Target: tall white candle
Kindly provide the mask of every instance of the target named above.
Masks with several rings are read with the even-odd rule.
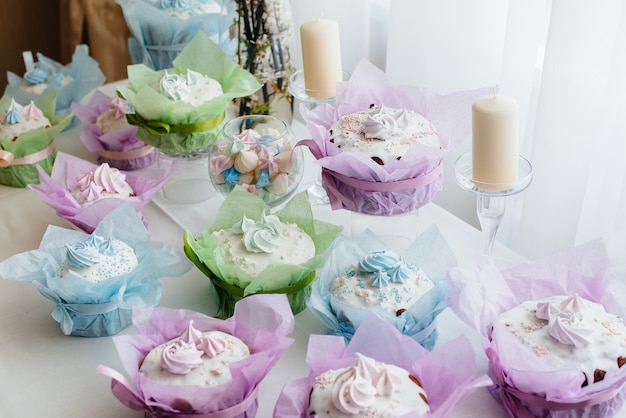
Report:
[[[477,187],[491,191],[502,191],[510,188],[518,179],[518,139],[519,135],[518,104],[514,99],[500,95],[494,94],[477,99],[472,106],[472,180]]]
[[[342,67],[339,28],[336,21],[320,18],[301,25],[300,30],[303,67],[306,93],[309,97],[322,99],[335,97],[335,83],[342,81]]]

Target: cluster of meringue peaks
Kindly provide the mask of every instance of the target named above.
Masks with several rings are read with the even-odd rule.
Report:
[[[47,125],[51,124],[45,117],[40,109],[36,106],[32,100],[27,106],[22,106],[13,99],[12,98],[9,106],[2,117],[2,122],[11,125],[17,124],[23,122],[36,121],[43,120],[47,121]]]
[[[190,321],[187,330],[178,338],[172,341],[168,342],[163,351],[161,357],[162,366],[170,373],[184,375],[203,364],[202,356],[205,355],[210,358],[213,358],[226,350],[229,346],[227,340],[223,338],[219,332],[213,332],[203,333],[193,327],[193,321]]]
[[[89,203],[97,200],[103,197],[110,197],[115,196],[128,198],[135,195],[133,189],[125,180],[126,175],[116,168],[110,167],[108,163],[103,163],[93,171],[85,172],[78,177],[76,186],[72,192],[72,194],[79,203]]]
[[[566,298],[558,302],[550,301],[537,303],[536,317],[548,321],[548,330],[549,334],[561,343],[567,345],[572,345],[576,347],[581,347],[591,343],[590,338],[593,332],[593,328],[588,323],[589,318],[584,316],[589,313],[588,302],[576,294]]]
[[[361,272],[373,273],[372,280],[372,285],[379,288],[387,286],[390,283],[403,283],[411,277],[411,271],[403,261],[399,255],[392,251],[389,250],[385,251],[373,252],[364,256],[359,260],[358,267]]]
[[[391,372],[387,366],[359,353],[356,353],[356,360],[353,366],[347,368],[337,375],[332,390],[332,401],[335,407],[343,413],[355,415],[365,410],[373,405],[376,401],[376,396],[391,396],[402,383],[397,374]]]
[[[409,126],[409,121],[406,109],[392,109],[382,105],[372,107],[364,122],[361,130],[366,138],[385,140],[400,132]]]

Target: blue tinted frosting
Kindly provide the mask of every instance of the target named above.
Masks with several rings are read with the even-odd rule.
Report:
[[[20,123],[22,120],[22,106],[13,99],[11,99],[11,103],[8,108],[6,112],[6,122],[11,125]]]
[[[398,264],[400,260],[399,256],[395,252],[391,251],[382,251],[378,252],[374,252],[366,255],[359,261],[358,266],[361,271],[368,272],[385,271],[390,269]]]

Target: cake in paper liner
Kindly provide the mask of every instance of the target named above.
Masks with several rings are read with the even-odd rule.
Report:
[[[0,133],[0,184],[15,187],[25,187],[30,184],[39,184],[39,170],[50,174],[53,167],[57,153],[54,143],[55,138],[70,122],[72,115],[65,115],[55,114],[56,92],[50,89],[32,100],[35,105],[52,124],[48,127],[40,127],[20,134],[16,139]],[[11,105],[13,97],[5,94],[0,101],[0,114],[4,114]]]
[[[131,385],[123,374],[104,366],[98,367],[98,373],[112,377],[111,390],[118,400],[131,409],[145,412],[146,417],[193,417],[251,418],[256,415],[258,386],[294,340],[287,337],[293,331],[294,319],[285,295],[256,295],[238,302],[232,317],[225,320],[216,319],[197,312],[182,309],[156,308],[150,309],[138,308],[133,311],[133,322],[138,334],[117,336],[113,339],[124,368],[130,379]],[[153,348],[179,336],[188,328],[191,320],[195,329],[204,332],[217,329],[240,339],[250,348],[250,356],[229,364],[232,381],[217,386],[169,385],[159,383],[144,375],[139,369],[144,358]],[[186,405],[185,410],[180,409],[180,404]]]
[[[148,0],[115,0],[122,9],[125,20],[132,36],[128,41],[129,50],[133,64],[143,64],[155,70],[161,70],[172,67],[173,61],[200,30],[225,52],[227,56],[234,57],[237,47],[237,38],[231,36],[232,24],[237,18],[236,2],[229,0],[209,0],[201,2],[203,7],[195,11],[184,10],[185,14],[184,18],[172,15],[166,9],[184,8],[188,5],[192,8],[192,2],[175,2]]]
[[[87,280],[78,274],[69,274],[59,277],[68,254],[66,246],[85,241],[91,236],[80,231],[49,225],[38,249],[15,255],[0,263],[0,278],[32,283],[41,294],[56,305],[51,315],[60,325],[61,331],[66,335],[90,337],[101,337],[118,333],[131,324],[131,309],[136,306],[151,307],[159,302],[162,288],[159,278],[180,276],[190,269],[191,265],[181,252],[164,243],[151,241],[147,230],[130,204],[126,204],[107,215],[93,233],[105,239],[120,240],[132,248],[139,262],[133,271],[95,283]]]
[[[423,88],[393,84],[382,71],[366,60],[361,60],[347,82],[338,83],[335,104],[323,103],[311,110],[301,104],[301,111],[312,139],[300,141],[307,146],[322,167],[322,180],[333,209],[343,209],[374,215],[392,215],[410,212],[429,202],[441,191],[443,178],[442,163],[466,139],[470,132],[472,101],[488,93],[486,89],[461,91],[442,96]],[[331,140],[330,127],[342,117],[368,109],[372,105],[414,111],[429,120],[439,134],[440,147],[431,147],[415,141],[401,158],[381,166],[361,152],[342,152]]]
[[[87,150],[98,154],[98,163],[107,163],[112,167],[129,171],[140,169],[152,164],[158,159],[158,150],[150,145],[145,144],[137,138],[137,126],[133,126],[127,123],[125,113],[130,113],[123,108],[123,99],[110,97],[99,90],[95,90],[87,105],[75,104],[72,107],[77,117],[82,123],[80,138]],[[119,114],[110,117],[112,123],[119,119],[119,123],[104,132],[99,123],[100,117],[117,110],[113,108],[115,100],[121,102],[118,108]]]
[[[71,102],[78,102],[89,93],[104,83],[106,78],[100,69],[99,63],[89,56],[89,47],[85,45],[77,45],[73,54],[71,63],[64,65],[49,58],[40,53],[36,53],[37,61],[36,63],[30,51],[24,53],[26,72],[23,77],[11,72],[7,72],[8,84],[4,93],[15,98],[20,104],[27,104],[30,100],[34,100],[45,91],[55,90],[57,96],[55,112],[59,114],[71,114]],[[76,126],[77,120],[72,119],[68,127]]]
[[[421,270],[432,284],[431,288],[415,301],[404,307],[405,311],[399,314],[391,313],[379,306],[356,306],[333,295],[332,290],[334,281],[348,271],[364,257],[374,253],[390,250],[372,231],[366,230],[352,241],[341,234],[333,244],[323,267],[318,273],[318,279],[313,283],[311,295],[307,303],[308,308],[328,327],[328,333],[339,335],[349,342],[369,312],[374,312],[402,333],[419,343],[428,350],[432,350],[436,343],[438,335],[436,318],[446,307],[447,287],[445,283],[445,273],[447,269],[456,265],[456,259],[436,226],[431,226],[414,240],[401,256],[404,261],[412,264]]]
[[[123,173],[125,180],[132,188],[135,196],[129,197],[106,197],[82,205],[72,193],[80,180],[85,174],[93,172],[100,166],[63,152],[59,152],[50,176],[40,167],[39,172],[40,185],[31,184],[27,187],[37,192],[38,198],[55,210],[58,216],[64,218],[83,231],[91,233],[104,218],[108,214],[117,208],[128,203],[139,213],[151,200],[176,169],[176,163],[166,168],[151,167],[144,170],[140,173],[136,172]],[[144,222],[147,226],[147,220],[142,216]]]
[[[173,68],[156,71],[142,64],[128,66],[128,86],[118,86],[118,93],[135,108],[135,113],[127,115],[129,122],[139,127],[137,135],[140,140],[157,148],[170,156],[186,156],[190,154],[206,154],[215,141],[225,118],[225,113],[234,98],[250,95],[259,89],[260,85],[254,76],[230,60],[224,52],[200,30],[173,62]],[[155,90],[165,73],[183,75],[189,70],[218,81],[224,93],[199,105],[195,105],[181,101],[173,101]]]
[[[396,365],[410,372],[420,383],[427,394],[430,411],[425,417],[448,417],[456,405],[478,388],[492,383],[486,375],[478,376],[474,355],[470,342],[464,337],[459,337],[429,352],[408,336],[403,335],[386,321],[369,312],[347,347],[342,337],[326,335],[310,335],[306,359],[310,371],[307,377],[289,382],[285,384],[277,401],[273,416],[277,418],[302,418],[309,417],[309,397],[315,377],[330,369],[336,369],[348,366],[354,362],[355,354],[359,353],[384,363]]]
[[[280,210],[272,212],[281,222],[295,224],[312,239],[314,246],[314,256],[302,264],[290,264],[278,261],[271,261],[259,275],[253,275],[241,270],[222,254],[217,237],[212,232],[229,229],[246,217],[253,220],[259,220],[271,210],[260,197],[248,192],[240,186],[236,186],[229,194],[219,209],[213,224],[195,239],[188,230],[185,234],[184,251],[191,260],[211,281],[220,313],[225,316],[230,316],[237,301],[250,295],[260,293],[285,293],[295,314],[306,308],[306,301],[311,291],[311,283],[315,280],[316,270],[324,264],[324,252],[332,243],[343,228],[314,219],[307,193],[303,192],[296,195]]]
[[[499,260],[485,256],[476,257],[476,268],[452,268],[446,277],[450,287],[450,306],[456,314],[479,333],[489,362],[489,374],[495,384],[489,389],[511,417],[610,417],[621,408],[625,397],[626,367],[607,371],[602,380],[582,386],[585,375],[574,366],[556,367],[544,363],[533,352],[498,321],[500,315],[526,301],[533,301],[556,296],[571,296],[578,295],[588,301],[602,305],[607,312],[623,319],[626,312],[624,301],[612,295],[620,285],[623,296],[624,275],[611,272],[607,251],[602,240],[595,240],[535,262],[518,262]]]

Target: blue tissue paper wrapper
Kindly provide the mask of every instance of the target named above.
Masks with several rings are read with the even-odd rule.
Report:
[[[171,16],[159,7],[160,2],[152,0],[116,0],[122,9],[127,25],[132,36],[128,42],[129,50],[133,64],[143,64],[154,70],[161,70],[173,67],[173,61],[200,29],[230,57],[234,57],[237,47],[237,37],[231,37],[230,32],[233,22],[237,19],[236,2],[231,0],[215,0],[207,3],[212,3],[214,11],[209,13],[194,15],[184,20]]]
[[[428,350],[433,350],[438,336],[436,318],[447,306],[446,299],[448,292],[445,280],[445,273],[448,268],[456,266],[456,259],[445,240],[436,226],[431,226],[415,239],[401,256],[407,261],[415,264],[422,269],[435,286],[398,317],[378,307],[362,308],[350,305],[332,296],[330,291],[334,279],[364,256],[372,252],[388,250],[385,244],[370,230],[366,230],[359,236],[352,240],[342,235],[335,242],[331,248],[324,267],[318,274],[318,279],[313,283],[311,296],[307,302],[308,308],[328,327],[328,333],[343,336],[347,344],[368,313],[373,312],[390,323],[403,334],[409,336]]]
[[[124,204],[108,214],[94,231],[98,236],[120,240],[132,247],[139,261],[137,268],[129,273],[97,283],[91,283],[75,273],[69,273],[62,278],[58,276],[66,257],[65,245],[85,241],[89,235],[77,230],[67,229],[52,225],[48,227],[38,249],[15,255],[0,263],[0,278],[32,283],[42,295],[57,304],[51,315],[59,324],[64,335],[96,337],[114,335],[131,324],[133,307],[151,307],[157,305],[160,299],[162,288],[159,278],[181,276],[191,268],[191,264],[182,252],[164,243],[151,241],[147,230],[131,204]]]
[[[66,84],[59,86],[49,85],[45,90],[56,89],[57,98],[55,110],[57,114],[71,114],[71,102],[80,102],[82,98],[105,82],[106,78],[100,69],[99,63],[90,57],[88,45],[77,45],[73,54],[71,63],[63,65],[39,53],[36,54],[37,58],[37,63],[25,63],[27,71],[31,66],[44,69],[51,74],[60,74],[71,77],[71,81]],[[21,104],[26,105],[40,95],[20,88],[24,82],[24,78],[14,73],[9,71],[7,75],[8,84],[4,92]],[[73,127],[80,122],[74,117],[66,129]]]

